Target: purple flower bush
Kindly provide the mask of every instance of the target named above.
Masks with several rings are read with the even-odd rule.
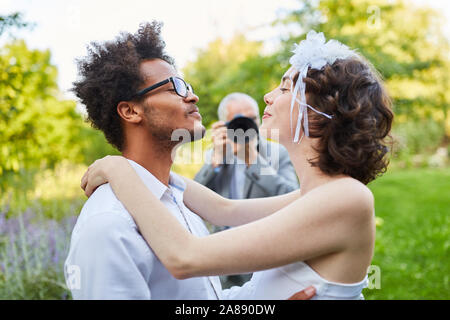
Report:
[[[63,217],[57,221],[53,219],[45,218],[41,215],[35,213],[36,209],[28,209],[20,214],[8,218],[6,212],[0,212],[0,299],[70,299],[70,292],[66,287],[63,270],[64,261],[68,252],[71,233],[76,221],[76,216]]]

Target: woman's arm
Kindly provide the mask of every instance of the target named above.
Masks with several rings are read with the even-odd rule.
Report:
[[[373,218],[373,197],[366,187],[352,179],[341,179],[322,186],[311,191],[299,199],[273,214],[252,223],[203,237],[198,237],[188,232],[169,211],[145,186],[127,160],[123,158],[122,170],[107,170],[106,176],[118,198],[133,216],[145,239],[161,261],[175,278],[182,279],[198,276],[243,273],[251,272],[276,267],[299,261],[307,260],[330,253],[339,252],[354,244],[355,239],[360,239],[362,230],[367,230]],[[125,180],[121,174],[127,175]]]
[[[186,183],[186,189],[184,195],[184,201],[187,207],[204,219],[215,225],[222,226],[237,226],[251,222],[265,217],[279,210],[300,197],[300,189],[283,195],[271,197],[263,198],[240,200],[230,200],[225,198],[208,188],[193,180],[183,177]]]
[[[300,197],[300,189],[283,195],[264,198],[241,200],[230,200],[221,196],[215,192],[191,179],[182,177],[186,183],[186,189],[183,196],[185,205],[192,211],[207,221],[215,225],[222,226],[237,226],[251,222],[260,219],[277,211]],[[82,187],[85,191],[86,195],[90,196],[95,189],[100,185],[108,182],[105,177],[108,172],[115,172],[119,180],[128,179],[134,179],[127,176],[126,167],[123,163],[127,162],[125,158],[117,156],[109,156],[97,161],[89,167],[88,171],[91,170],[89,185],[87,185],[87,174],[82,178]],[[94,169],[102,169],[96,171],[100,174],[92,174]]]

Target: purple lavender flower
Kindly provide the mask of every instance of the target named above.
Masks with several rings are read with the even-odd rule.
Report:
[[[0,235],[4,234],[6,229],[6,216],[5,212],[0,212]]]
[[[41,275],[53,274],[52,277],[57,277],[54,282],[60,282],[64,283],[63,272],[63,260],[60,258],[66,256],[69,245],[71,232],[77,219],[77,216],[70,216],[65,218],[58,222],[52,219],[47,219],[36,215],[32,209],[27,209],[19,216],[7,218],[5,213],[0,213],[0,274],[7,270],[11,272],[8,278],[5,288],[10,288],[10,294],[17,296],[21,296],[15,292],[23,290],[22,296],[27,294],[24,290],[24,283],[30,279],[39,279]],[[67,295],[62,298],[67,300]]]

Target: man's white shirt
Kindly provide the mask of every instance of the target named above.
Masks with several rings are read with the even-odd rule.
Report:
[[[72,233],[69,253],[65,263],[64,271],[67,284],[71,290],[74,299],[222,299],[231,298],[240,291],[245,291],[236,287],[231,290],[222,291],[219,277],[197,277],[181,280],[175,279],[158,259],[139,232],[138,228],[130,214],[116,197],[108,183],[99,187],[85,203]],[[171,171],[168,188],[147,170],[132,160],[128,160],[144,183],[149,189],[169,210],[186,229],[186,223],[178,206],[182,209],[193,233],[198,236],[207,236],[209,232],[201,218],[186,207],[183,202],[183,193],[186,187],[183,179]],[[247,289],[248,284],[241,289]]]

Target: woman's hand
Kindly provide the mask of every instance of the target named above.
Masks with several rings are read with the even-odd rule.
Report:
[[[122,165],[124,161],[128,161],[124,157],[120,156],[108,156],[97,160],[92,164],[88,168],[81,180],[81,187],[84,191],[86,196],[90,197],[97,187],[110,181],[111,177],[110,173],[111,173],[118,169]]]

